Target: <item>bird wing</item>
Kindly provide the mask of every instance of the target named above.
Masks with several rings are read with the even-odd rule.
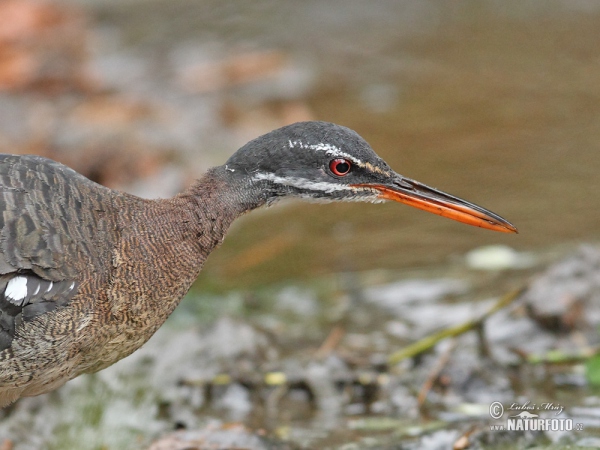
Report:
[[[102,233],[106,230],[105,208],[111,197],[109,189],[101,186],[59,163],[37,156],[0,155],[0,352],[9,347],[21,322],[29,320],[66,304],[77,292],[82,273],[94,266],[94,261],[101,257],[101,248],[109,246],[105,242],[100,246],[100,239],[109,239],[111,233]]]

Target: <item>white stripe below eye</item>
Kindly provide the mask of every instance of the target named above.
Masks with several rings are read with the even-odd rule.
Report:
[[[291,177],[280,177],[270,173],[258,173],[252,178],[255,180],[268,180],[278,184],[304,189],[328,193],[336,191],[356,190],[346,185],[342,185],[334,183],[322,182],[315,182],[301,178]]]
[[[315,182],[299,178],[291,177],[280,177],[273,174],[265,173],[258,173],[253,178],[254,181],[267,180],[279,184],[293,187],[310,191],[318,191],[326,194],[337,191],[350,191],[339,198],[314,197],[308,192],[299,192],[297,195],[308,200],[320,202],[323,201],[327,202],[332,201],[356,201],[378,203],[385,201],[379,197],[379,191],[365,187],[359,188],[324,182]]]

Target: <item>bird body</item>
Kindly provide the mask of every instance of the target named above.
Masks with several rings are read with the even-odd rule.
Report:
[[[184,193],[168,200],[148,200],[108,189],[55,162],[34,156],[0,158],[0,165],[7,173],[2,188],[3,202],[16,208],[5,210],[4,217],[9,219],[10,234],[2,239],[4,297],[0,302],[0,405],[4,405],[21,396],[35,395],[48,391],[82,373],[99,371],[128,355],[145,343],[172,312],[198,275],[207,256],[220,243],[233,220],[245,211],[243,202],[228,201],[227,185],[219,179],[220,169],[213,170]],[[33,282],[46,280],[74,288],[66,295],[60,290],[55,296],[19,306],[7,299],[7,288],[10,282],[19,279]],[[33,225],[28,229],[24,224],[23,217],[31,218]],[[45,190],[46,197],[35,196]],[[32,373],[42,375],[31,380]]]
[[[252,141],[237,152],[224,165],[211,169],[184,192],[170,199],[148,200],[103,187],[61,164],[36,156],[0,155],[0,369],[0,408],[22,397],[37,395],[54,389],[80,374],[98,371],[129,355],[145,343],[170,315],[197,277],[207,257],[222,241],[231,223],[244,213],[285,196],[292,196],[325,200],[354,200],[377,201],[390,198],[407,203],[406,197],[419,204],[428,194],[438,213],[460,220],[501,231],[517,231],[510,224],[489,211],[399,176],[388,167],[357,134],[347,128],[321,122],[306,122],[282,128]],[[466,216],[452,217],[446,210]]]

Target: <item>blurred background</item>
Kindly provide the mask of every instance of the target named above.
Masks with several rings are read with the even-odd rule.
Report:
[[[431,330],[430,325],[457,323],[473,314],[474,307],[420,315],[406,324],[402,308],[369,304],[377,298],[402,305],[421,299],[454,304],[493,298],[524,283],[552,263],[599,238],[600,144],[600,3],[590,0],[365,1],[185,0],[5,0],[0,3],[0,152],[38,154],[63,162],[99,183],[146,197],[170,197],[184,188],[211,166],[219,165],[248,140],[288,123],[305,120],[331,121],[356,129],[397,172],[493,210],[517,225],[520,235],[504,235],[467,226],[395,204],[305,204],[293,201],[255,212],[235,223],[223,246],[212,255],[188,298],[142,355],[101,374],[74,381],[58,393],[17,404],[0,429],[20,448],[86,448],[136,448],[174,428],[202,427],[207,416],[226,424],[233,420],[302,448],[368,444],[347,417],[372,414],[423,423],[422,406],[407,400],[412,393],[390,389],[380,396],[381,408],[340,406],[324,423],[316,386],[306,381],[316,406],[275,419],[267,406],[258,411],[249,382],[226,383],[224,397],[207,398],[205,390],[192,402],[184,377],[204,386],[218,374],[245,371],[223,366],[229,352],[246,355],[257,372],[257,352],[268,354],[276,346],[278,357],[264,356],[283,373],[281,357],[293,351],[322,350],[334,330],[341,330],[338,344],[350,353],[357,347],[368,363],[360,364],[336,353],[350,375],[356,366],[373,368],[378,359]],[[63,411],[39,440],[18,433],[31,411]],[[186,367],[171,374],[173,386],[151,370],[166,352],[186,360],[170,360],[168,366]],[[133,411],[122,399],[132,380],[151,378],[156,390],[140,383]],[[194,341],[206,352],[207,341],[227,347],[206,360],[194,353]],[[456,440],[465,430],[445,426],[436,439]],[[492,380],[481,392],[499,389],[508,400],[518,394]],[[400,440],[396,422],[385,436],[389,445]],[[66,418],[83,421],[77,433],[66,425]],[[244,340],[254,343],[252,349],[230,350]],[[232,404],[217,404],[230,394]],[[557,340],[538,348],[553,349]],[[246,326],[250,335],[236,336]],[[342,421],[347,432],[336,433]],[[232,385],[246,391],[228,392]]]

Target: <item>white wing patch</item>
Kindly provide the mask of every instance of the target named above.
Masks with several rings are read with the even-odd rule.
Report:
[[[16,276],[9,281],[6,287],[5,292],[5,297],[9,302],[14,304],[18,306],[22,305],[27,296],[27,278],[22,276]]]
[[[57,302],[68,301],[77,291],[76,289],[77,283],[70,280],[66,280],[58,282],[54,282],[42,279],[33,274],[19,274],[12,278],[6,283],[2,297],[8,302],[16,306],[20,306],[24,307],[29,304],[52,300]]]

